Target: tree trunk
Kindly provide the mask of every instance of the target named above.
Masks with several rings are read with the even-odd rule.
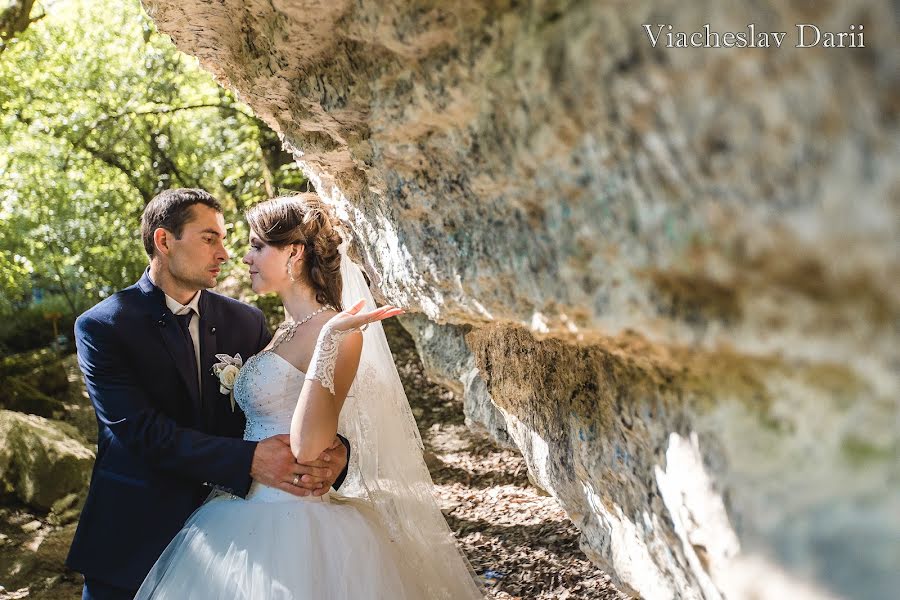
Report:
[[[43,16],[32,19],[31,14],[35,0],[11,0],[8,6],[0,11],[0,54],[7,46],[7,42],[26,30],[32,23]]]

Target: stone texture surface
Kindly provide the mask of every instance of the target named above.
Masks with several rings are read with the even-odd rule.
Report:
[[[62,400],[70,389],[66,370],[59,356],[50,350],[46,349],[5,356],[0,359],[0,409],[4,409],[52,418],[58,418],[64,414],[65,408]]]
[[[420,314],[407,319],[431,375],[463,391],[468,417],[523,452],[533,481],[556,496],[582,531],[585,553],[646,598],[750,596],[754,585],[780,585],[781,595],[880,597],[900,584],[892,563],[900,551],[900,488],[896,466],[900,407],[900,171],[898,29],[891,2],[674,2],[456,2],[228,0],[144,1],[159,26],[278,130],[320,192],[342,209],[372,280],[383,298]],[[780,49],[653,49],[641,24],[668,23],[690,32],[709,22],[718,31],[762,30],[788,32]],[[865,24],[865,49],[794,48],[796,22],[835,32]]]
[[[74,492],[80,492],[87,486],[94,460],[94,452],[85,445],[76,429],[68,424],[39,417],[0,409],[0,493],[14,495],[22,502],[37,509],[48,510],[59,500]]]

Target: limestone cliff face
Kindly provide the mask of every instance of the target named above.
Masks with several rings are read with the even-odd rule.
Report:
[[[760,584],[765,596],[833,593],[873,599],[900,585],[891,563],[900,533],[900,494],[896,464],[900,391],[900,201],[897,26],[890,2],[608,2],[457,2],[226,0],[144,0],[158,25],[279,131],[319,190],[343,210],[374,284],[384,298],[420,314],[408,319],[431,373],[465,394],[467,416],[526,454],[534,481],[556,495],[582,530],[586,552],[647,598],[740,596]],[[782,48],[653,48],[643,23],[692,33],[708,23],[713,31],[787,32]],[[836,33],[863,23],[865,48],[795,48],[798,22]]]

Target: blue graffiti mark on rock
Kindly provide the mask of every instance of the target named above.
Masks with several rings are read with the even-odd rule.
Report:
[[[597,439],[597,432],[595,423],[587,427],[578,427],[578,436],[580,441],[585,442],[593,441]]]
[[[629,468],[634,464],[634,457],[624,448],[617,444],[614,449],[614,461],[618,467],[620,464],[622,467]]]

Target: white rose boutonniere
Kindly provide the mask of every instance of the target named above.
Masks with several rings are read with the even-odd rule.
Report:
[[[220,362],[215,363],[212,368],[213,374],[219,379],[220,387],[220,393],[225,394],[229,394],[232,410],[234,413],[235,405],[233,391],[234,383],[243,364],[242,356],[239,353],[232,357],[226,354],[216,354],[216,357]]]

